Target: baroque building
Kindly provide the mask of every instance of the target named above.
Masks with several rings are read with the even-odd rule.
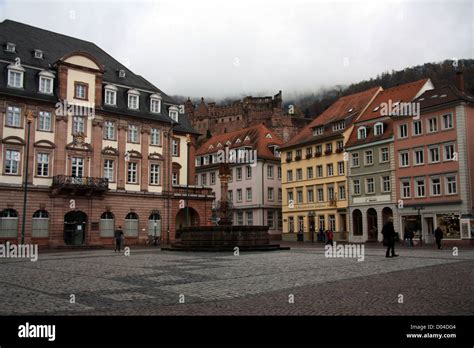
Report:
[[[52,247],[70,245],[112,245],[114,229],[122,225],[126,238],[126,244],[144,244],[153,236],[161,236],[164,242],[174,241],[175,226],[189,224],[207,224],[211,211],[211,203],[214,199],[211,189],[194,187],[194,161],[195,145],[198,134],[192,127],[185,114],[181,114],[175,101],[148,81],[132,72],[93,43],[8,20],[0,23],[0,168],[0,241],[20,241],[24,232],[24,241]],[[25,183],[28,187],[28,198],[25,215],[23,215],[23,195]],[[189,215],[185,214],[183,202],[188,197]]]

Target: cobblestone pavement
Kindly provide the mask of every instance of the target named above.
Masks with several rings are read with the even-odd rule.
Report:
[[[129,257],[109,250],[47,252],[40,253],[37,263],[22,259],[0,259],[0,315],[60,315],[148,315],[385,315],[474,315],[474,249],[461,249],[458,256],[454,256],[452,250],[437,250],[430,248],[398,249],[399,258],[385,258],[385,251],[377,247],[365,248],[365,260],[359,262],[354,258],[326,258],[322,246],[292,249],[288,251],[240,253],[239,257],[230,253],[192,253],[161,251],[157,249],[132,249]],[[76,303],[71,303],[72,294]]]

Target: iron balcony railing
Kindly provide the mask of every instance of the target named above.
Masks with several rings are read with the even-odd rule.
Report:
[[[90,189],[103,191],[109,188],[108,183],[109,185],[108,179],[104,178],[92,177],[81,177],[61,175],[53,176],[52,188],[60,188],[83,189]]]

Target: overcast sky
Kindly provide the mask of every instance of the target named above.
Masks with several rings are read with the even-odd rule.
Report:
[[[274,94],[282,90],[283,96],[298,92],[318,91],[319,87],[346,84],[375,76],[384,71],[453,58],[474,58],[474,1],[354,1],[245,0],[135,1],[10,1],[0,0],[0,20],[12,19],[57,32],[94,42],[135,72],[143,76],[170,95],[219,98],[228,96]]]

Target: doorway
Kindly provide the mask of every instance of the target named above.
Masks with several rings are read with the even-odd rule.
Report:
[[[64,219],[64,240],[66,245],[83,245],[85,241],[85,236],[87,220],[87,216],[84,212],[80,211],[72,211],[65,214]]]

